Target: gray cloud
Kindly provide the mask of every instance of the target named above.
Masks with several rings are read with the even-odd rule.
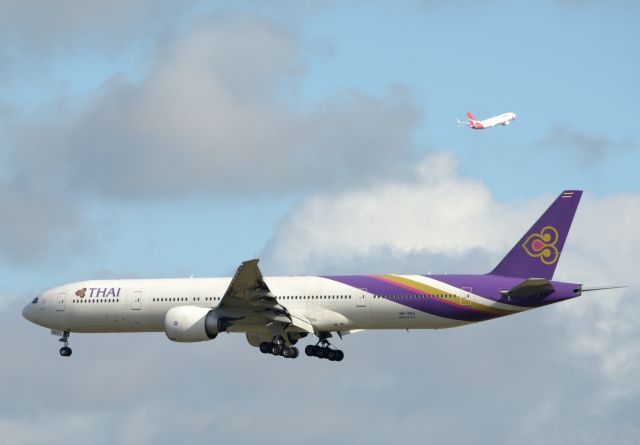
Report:
[[[55,242],[74,240],[87,220],[75,209],[98,200],[162,199],[198,195],[242,195],[338,188],[355,182],[379,180],[383,176],[396,174],[411,154],[414,130],[422,113],[403,87],[391,87],[385,96],[373,97],[355,90],[343,91],[315,103],[305,104],[297,89],[306,72],[296,37],[274,23],[250,16],[223,16],[196,21],[181,34],[160,42],[148,74],[137,82],[117,74],[77,107],[70,98],[62,98],[39,114],[22,113],[14,105],[0,109],[3,118],[0,141],[6,148],[1,153],[2,202],[5,216],[1,221],[0,257],[26,260],[46,253]]]
[[[39,177],[64,184],[72,191],[83,191],[122,198],[178,196],[187,193],[256,193],[341,185],[395,172],[410,155],[413,145],[412,137],[421,112],[410,97],[401,87],[391,88],[385,97],[377,98],[355,91],[346,91],[317,104],[303,105],[295,89],[304,71],[295,39],[282,29],[262,20],[237,17],[205,20],[158,52],[155,65],[141,82],[133,83],[122,77],[113,77],[80,114],[59,118],[46,118],[38,124],[15,125],[10,130],[13,160],[20,175],[27,169],[33,173],[35,158],[40,161]],[[64,110],[50,110],[50,115],[64,115]]]
[[[14,333],[13,348],[7,348],[0,375],[5,403],[0,408],[0,433],[10,433],[14,443],[85,443],[89,436],[95,444],[165,444],[215,439],[224,443],[239,444],[279,435],[285,418],[288,433],[279,440],[285,444],[325,444],[327,428],[349,443],[385,444],[391,440],[493,443],[565,443],[570,440],[582,443],[634,443],[640,436],[633,417],[638,407],[638,395],[612,399],[601,392],[616,379],[599,372],[601,356],[573,351],[573,336],[584,335],[589,326],[567,329],[563,307],[582,306],[585,302],[577,299],[569,303],[464,328],[443,331],[365,332],[336,340],[348,355],[339,365],[303,357],[294,361],[265,356],[248,346],[241,335],[226,335],[206,344],[184,345],[169,342],[163,334],[71,335],[75,355],[68,361],[57,356],[58,341],[47,332],[18,318],[20,306],[15,303],[0,314],[1,324]],[[627,293],[626,310],[633,312],[640,308]],[[624,333],[627,343],[638,336],[637,329]],[[464,400],[464,426],[460,426],[460,400]],[[608,341],[624,340],[616,334],[607,333]]]
[[[0,257],[10,261],[13,265],[38,260],[47,260],[53,247],[62,247],[62,250],[68,253],[79,250],[86,239],[86,233],[81,222],[81,218],[69,202],[55,193],[40,191],[35,191],[19,183],[7,183],[0,181],[0,240]]]
[[[575,129],[568,125],[555,125],[546,136],[538,141],[534,144],[536,148],[542,146],[543,148],[564,150],[573,153],[582,161],[591,164],[597,163],[612,154],[628,152],[638,147],[632,140],[622,141],[616,141],[602,135],[590,135]]]
[[[0,0],[0,46],[27,51],[32,56],[50,56],[52,52],[73,47],[85,49],[89,46],[105,49],[120,49],[134,36],[142,36],[163,25],[180,17],[189,6],[199,3],[195,1],[181,2],[174,2],[167,0],[118,0],[107,2],[72,0],[62,0],[54,2],[43,0]]]

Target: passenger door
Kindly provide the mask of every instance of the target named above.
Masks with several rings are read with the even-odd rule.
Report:
[[[63,291],[58,293],[56,296],[56,301],[55,303],[56,311],[61,312],[65,310],[65,306],[66,292]]]
[[[462,297],[460,298],[461,302],[460,300],[461,305],[471,305],[471,302],[470,295],[472,292],[472,288],[470,287],[462,287]]]
[[[142,323],[143,290],[134,290],[129,293],[128,298],[128,308],[126,311],[126,316],[127,324],[134,330],[141,329]]]
[[[133,291],[130,298],[130,309],[133,310],[141,310],[142,303],[143,291]]]

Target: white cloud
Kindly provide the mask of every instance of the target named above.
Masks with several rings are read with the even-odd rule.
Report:
[[[458,175],[452,154],[438,154],[426,158],[417,165],[413,174],[398,180],[383,181],[373,186],[331,195],[322,194],[309,197],[289,212],[280,224],[265,252],[263,267],[283,273],[426,273],[431,270],[444,272],[439,264],[425,262],[444,260],[450,273],[486,273],[508,250],[551,202],[554,196],[537,197],[514,205],[498,202],[481,182]],[[581,299],[559,305],[544,318],[564,335],[554,348],[561,353],[570,353],[578,360],[593,361],[601,379],[600,396],[606,399],[640,398],[640,385],[635,377],[640,371],[640,325],[633,320],[640,307],[633,298],[633,289],[586,294]],[[583,283],[587,286],[623,284],[638,286],[637,267],[640,249],[640,236],[634,226],[640,215],[640,196],[631,194],[597,198],[586,190],[556,274],[556,279]],[[410,270],[399,269],[398,263],[406,267],[406,257],[413,261]],[[376,270],[363,270],[362,264],[375,266]]]
[[[528,206],[507,206],[495,201],[487,187],[476,179],[460,177],[457,173],[457,160],[451,152],[425,157],[410,171],[394,180],[381,180],[374,185],[352,189],[336,194],[317,194],[306,199],[284,218],[266,251],[267,258],[275,268],[300,272],[308,272],[320,263],[339,258],[345,266],[379,254],[397,256],[420,254],[451,256],[469,255],[479,250],[486,250],[491,254],[503,251],[523,233],[534,214]],[[537,199],[533,205],[533,212],[543,209]],[[439,266],[424,264],[424,269]]]
[[[311,195],[290,211],[280,223],[265,252],[271,267],[311,274],[318,261],[340,260],[342,269],[365,257],[380,253],[398,256],[417,254],[459,256],[483,250],[497,262],[552,202],[556,195],[550,194],[510,204],[497,201],[482,181],[458,175],[456,157],[451,152],[426,156],[412,171],[396,179],[381,180],[374,185],[348,189],[340,193]],[[622,194],[600,199],[592,197],[587,189],[577,213],[558,272],[568,280],[588,276],[591,280],[629,283],[634,278],[633,265],[640,249],[640,238],[634,228],[635,221],[640,217],[640,197],[633,194]]]
[[[637,399],[640,395],[640,385],[636,377],[640,371],[640,347],[638,343],[640,332],[636,315],[640,310],[640,304],[635,297],[635,290],[631,289],[626,291],[608,291],[595,294],[586,294],[579,305],[561,305],[551,320],[565,331],[566,339],[565,347],[576,356],[585,357],[599,372],[603,383],[593,390],[609,404],[619,399]]]

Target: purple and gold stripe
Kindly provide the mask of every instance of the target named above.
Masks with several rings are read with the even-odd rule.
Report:
[[[330,276],[326,278],[357,288],[402,305],[436,316],[452,319],[472,322],[485,320],[515,313],[517,309],[512,310],[497,308],[480,304],[437,288],[402,276],[390,275],[377,275],[375,276]]]

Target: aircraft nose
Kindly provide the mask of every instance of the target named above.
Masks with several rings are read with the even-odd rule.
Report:
[[[34,322],[33,311],[33,304],[31,303],[25,306],[22,311],[22,316],[27,320],[31,322]]]

